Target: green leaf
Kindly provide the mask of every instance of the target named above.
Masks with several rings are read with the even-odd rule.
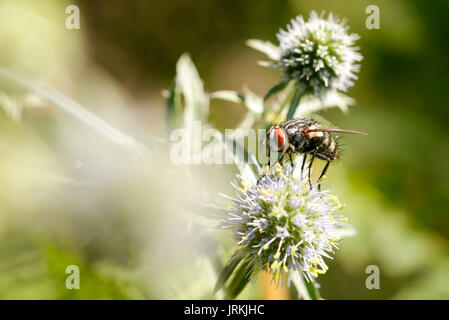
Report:
[[[255,39],[249,39],[251,40],[247,40],[246,44],[250,47],[263,53],[267,55],[270,59],[275,60],[279,60],[281,55],[280,56],[280,51],[279,47],[275,45],[268,41],[264,41]]]
[[[241,144],[237,141],[228,137],[224,136],[223,140],[225,145],[225,150],[231,153],[233,157],[234,161],[240,172],[244,181],[251,185],[255,184],[257,181],[257,175],[251,167],[250,162],[256,165],[258,173],[261,169],[257,161],[256,157]]]
[[[348,113],[348,106],[355,105],[355,100],[352,98],[346,95],[336,91],[331,91],[326,93],[324,97],[320,98],[312,95],[305,95],[301,100],[300,107],[294,116],[297,117],[303,117],[309,114],[314,114],[319,111],[331,108],[338,107],[344,113]]]
[[[294,96],[291,102],[287,115],[287,119],[291,119],[294,115],[298,106],[303,92],[298,89],[297,88]]]
[[[176,81],[172,81],[169,91],[168,97],[166,102],[167,116],[167,120],[169,129],[180,128],[182,125],[181,121],[182,119],[179,93],[176,89]]]
[[[304,277],[304,275],[299,271],[297,271],[292,273],[291,279],[300,296],[305,300],[317,300],[321,299],[318,289],[317,289],[313,280],[309,281],[307,281]]]
[[[299,294],[304,300],[311,300],[311,298],[309,294],[309,292],[305,284],[305,282],[302,276],[302,274],[301,276],[297,270],[295,273],[294,271],[291,277],[292,282]]]
[[[184,124],[183,127],[186,131],[188,137],[187,142],[191,144],[195,140],[198,133],[195,128],[204,127],[207,123],[209,111],[209,97],[204,91],[202,82],[195,66],[188,54],[183,54],[178,60],[176,68],[176,86],[179,90],[183,98],[184,106],[183,120]],[[202,155],[193,150],[192,155],[196,160]]]
[[[273,108],[275,110],[276,114],[276,118],[279,118],[284,112],[285,108],[287,108],[290,104],[292,99],[296,92],[297,88],[296,84],[294,82],[290,81],[287,85],[285,89],[279,93],[279,99],[274,101]]]
[[[245,95],[245,99],[244,104],[252,113],[260,115],[264,110],[264,106],[263,99],[253,92],[251,90],[247,89]]]
[[[271,96],[279,92],[284,89],[289,82],[289,81],[290,80],[284,79],[282,80],[270,89],[264,97],[263,99],[264,101],[268,100]]]
[[[251,128],[258,118],[257,115],[254,114],[250,112],[247,112],[246,114],[236,127],[236,129],[239,129],[246,130]]]
[[[216,91],[209,94],[210,99],[219,99],[223,100],[240,104],[244,104],[244,100],[245,100],[244,96],[239,93],[235,91],[225,90],[219,90],[221,91]]]
[[[210,98],[216,98],[244,105],[249,111],[257,115],[261,114],[264,110],[263,99],[261,98],[251,91],[247,89],[245,95],[239,93],[234,91],[228,91],[226,90],[214,92],[210,94]]]
[[[184,97],[185,104],[184,115],[184,126],[187,130],[191,130],[194,121],[206,121],[208,116],[209,106],[209,100],[203,89],[203,84],[196,68],[188,54],[183,54],[178,61],[176,68],[177,72],[176,79],[176,85],[181,91]]]
[[[234,276],[231,282],[227,288],[226,296],[225,299],[235,299],[245,287],[247,285],[250,280],[251,272],[251,267],[244,263],[242,263],[234,273]]]
[[[230,277],[235,269],[242,260],[243,258],[239,256],[233,256],[223,269],[218,278],[216,284],[214,288],[213,293],[214,294],[223,287]]]
[[[316,286],[315,283],[315,281],[313,279],[309,281],[305,281],[305,284],[311,300],[320,300],[321,298],[319,291]]]

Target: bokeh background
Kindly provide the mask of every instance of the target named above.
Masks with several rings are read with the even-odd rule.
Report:
[[[235,170],[232,166],[193,167],[194,176],[186,179],[184,169],[170,166],[165,146],[169,133],[166,125],[164,89],[168,88],[175,74],[176,62],[182,53],[189,52],[209,92],[222,89],[242,91],[246,86],[262,96],[279,78],[279,71],[259,67],[256,62],[264,56],[244,45],[248,38],[276,41],[275,33],[297,14],[308,15],[310,10],[327,10],[347,18],[352,31],[362,35],[359,44],[364,58],[358,82],[347,93],[358,101],[347,116],[335,108],[321,114],[339,127],[369,132],[367,137],[345,137],[345,156],[329,170],[328,185],[347,205],[345,213],[358,232],[356,236],[344,240],[327,273],[319,278],[322,297],[330,299],[449,299],[449,134],[448,130],[449,48],[449,3],[444,0],[382,1],[238,0],[114,1],[0,0],[0,66],[38,84],[48,84],[69,96],[106,121],[147,147],[153,160],[150,165],[142,163],[128,151],[40,97],[5,78],[0,78],[0,181],[0,299],[155,299],[212,298],[214,268],[199,252],[215,251],[220,258],[214,264],[221,265],[226,261],[226,235],[197,231],[185,217],[192,212],[201,212],[207,221],[207,211],[197,205],[202,199],[201,191],[230,193]],[[235,126],[244,114],[244,108],[235,104],[213,100],[210,107],[210,122],[221,130]],[[71,4],[79,5],[81,13],[81,30],[67,30],[65,8]],[[78,265],[81,273],[81,290],[68,290],[65,286],[67,265]],[[366,7],[372,3],[380,7],[380,30],[365,29]],[[367,290],[365,267],[376,264],[380,270],[380,290]],[[264,282],[254,282],[244,291],[241,298],[267,299]]]

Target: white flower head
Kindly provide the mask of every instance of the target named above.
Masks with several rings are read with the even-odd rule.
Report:
[[[307,180],[301,182],[288,176],[285,171],[277,170],[275,174],[267,175],[260,180],[257,185],[249,186],[240,179],[240,184],[234,184],[237,194],[237,198],[233,200],[234,204],[226,212],[226,216],[222,223],[222,227],[232,229],[237,247],[237,252],[254,273],[261,270],[265,270],[271,273],[274,279],[283,279],[294,272],[303,272],[305,278],[309,280],[319,274],[325,273],[328,268],[324,261],[324,257],[329,258],[337,247],[341,238],[339,230],[346,225],[346,218],[338,214],[338,210],[343,208],[338,199],[327,191],[319,191],[315,188],[310,189]]]
[[[316,12],[312,11],[307,23],[301,15],[292,20],[285,30],[281,29],[277,35],[279,42],[279,61],[275,64],[282,68],[285,76],[289,79],[296,80],[301,90],[321,97],[326,92],[330,89],[345,91],[353,85],[353,80],[357,79],[355,72],[359,71],[360,65],[356,63],[362,60],[362,56],[358,51],[358,47],[354,46],[356,40],[359,39],[359,35],[353,33],[349,35],[345,20],[336,18],[330,12],[327,19],[323,19],[323,14],[319,16]]]

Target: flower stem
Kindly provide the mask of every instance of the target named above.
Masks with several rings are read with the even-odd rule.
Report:
[[[301,89],[296,89],[295,95],[294,96],[291,102],[287,115],[287,119],[291,119],[294,115],[299,104],[300,100],[302,96],[303,91],[299,90]]]

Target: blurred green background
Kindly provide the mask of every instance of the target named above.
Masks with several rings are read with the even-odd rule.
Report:
[[[368,131],[368,137],[344,137],[344,157],[329,170],[328,186],[348,205],[344,212],[359,233],[354,237],[345,239],[325,275],[318,279],[323,297],[329,299],[449,299],[449,169],[446,165],[449,154],[448,109],[449,71],[449,23],[449,2],[443,0],[349,1],[209,0],[143,1],[112,2],[108,1],[0,0],[0,65],[24,77],[51,84],[121,130],[152,148],[153,135],[168,139],[162,90],[168,88],[175,74],[176,61],[182,53],[189,52],[209,92],[222,89],[242,91],[246,86],[262,96],[280,78],[280,71],[259,67],[256,62],[264,56],[245,46],[245,40],[253,38],[276,42],[275,33],[297,14],[309,15],[310,10],[327,10],[347,19],[352,31],[362,35],[359,44],[364,58],[358,82],[347,93],[358,101],[347,116],[334,108],[321,114],[340,128]],[[181,184],[165,156],[158,157],[152,166],[143,168],[116,146],[33,94],[2,78],[0,86],[0,144],[0,298],[87,299],[117,299],[212,298],[213,272],[197,261],[196,244],[223,240],[200,238],[185,242],[184,212],[198,210],[193,202],[200,188],[229,194],[235,168],[196,168],[197,179],[189,185]],[[244,113],[243,108],[231,103],[212,101],[210,122],[219,129],[234,127]],[[65,29],[65,7],[70,4],[80,5],[81,30]],[[65,268],[71,264],[79,265],[81,274],[81,290],[67,290]],[[380,7],[380,30],[365,29],[365,8],[372,3]],[[367,265],[380,266],[380,290],[368,290],[365,286]],[[264,298],[258,282],[246,289],[241,298]]]

